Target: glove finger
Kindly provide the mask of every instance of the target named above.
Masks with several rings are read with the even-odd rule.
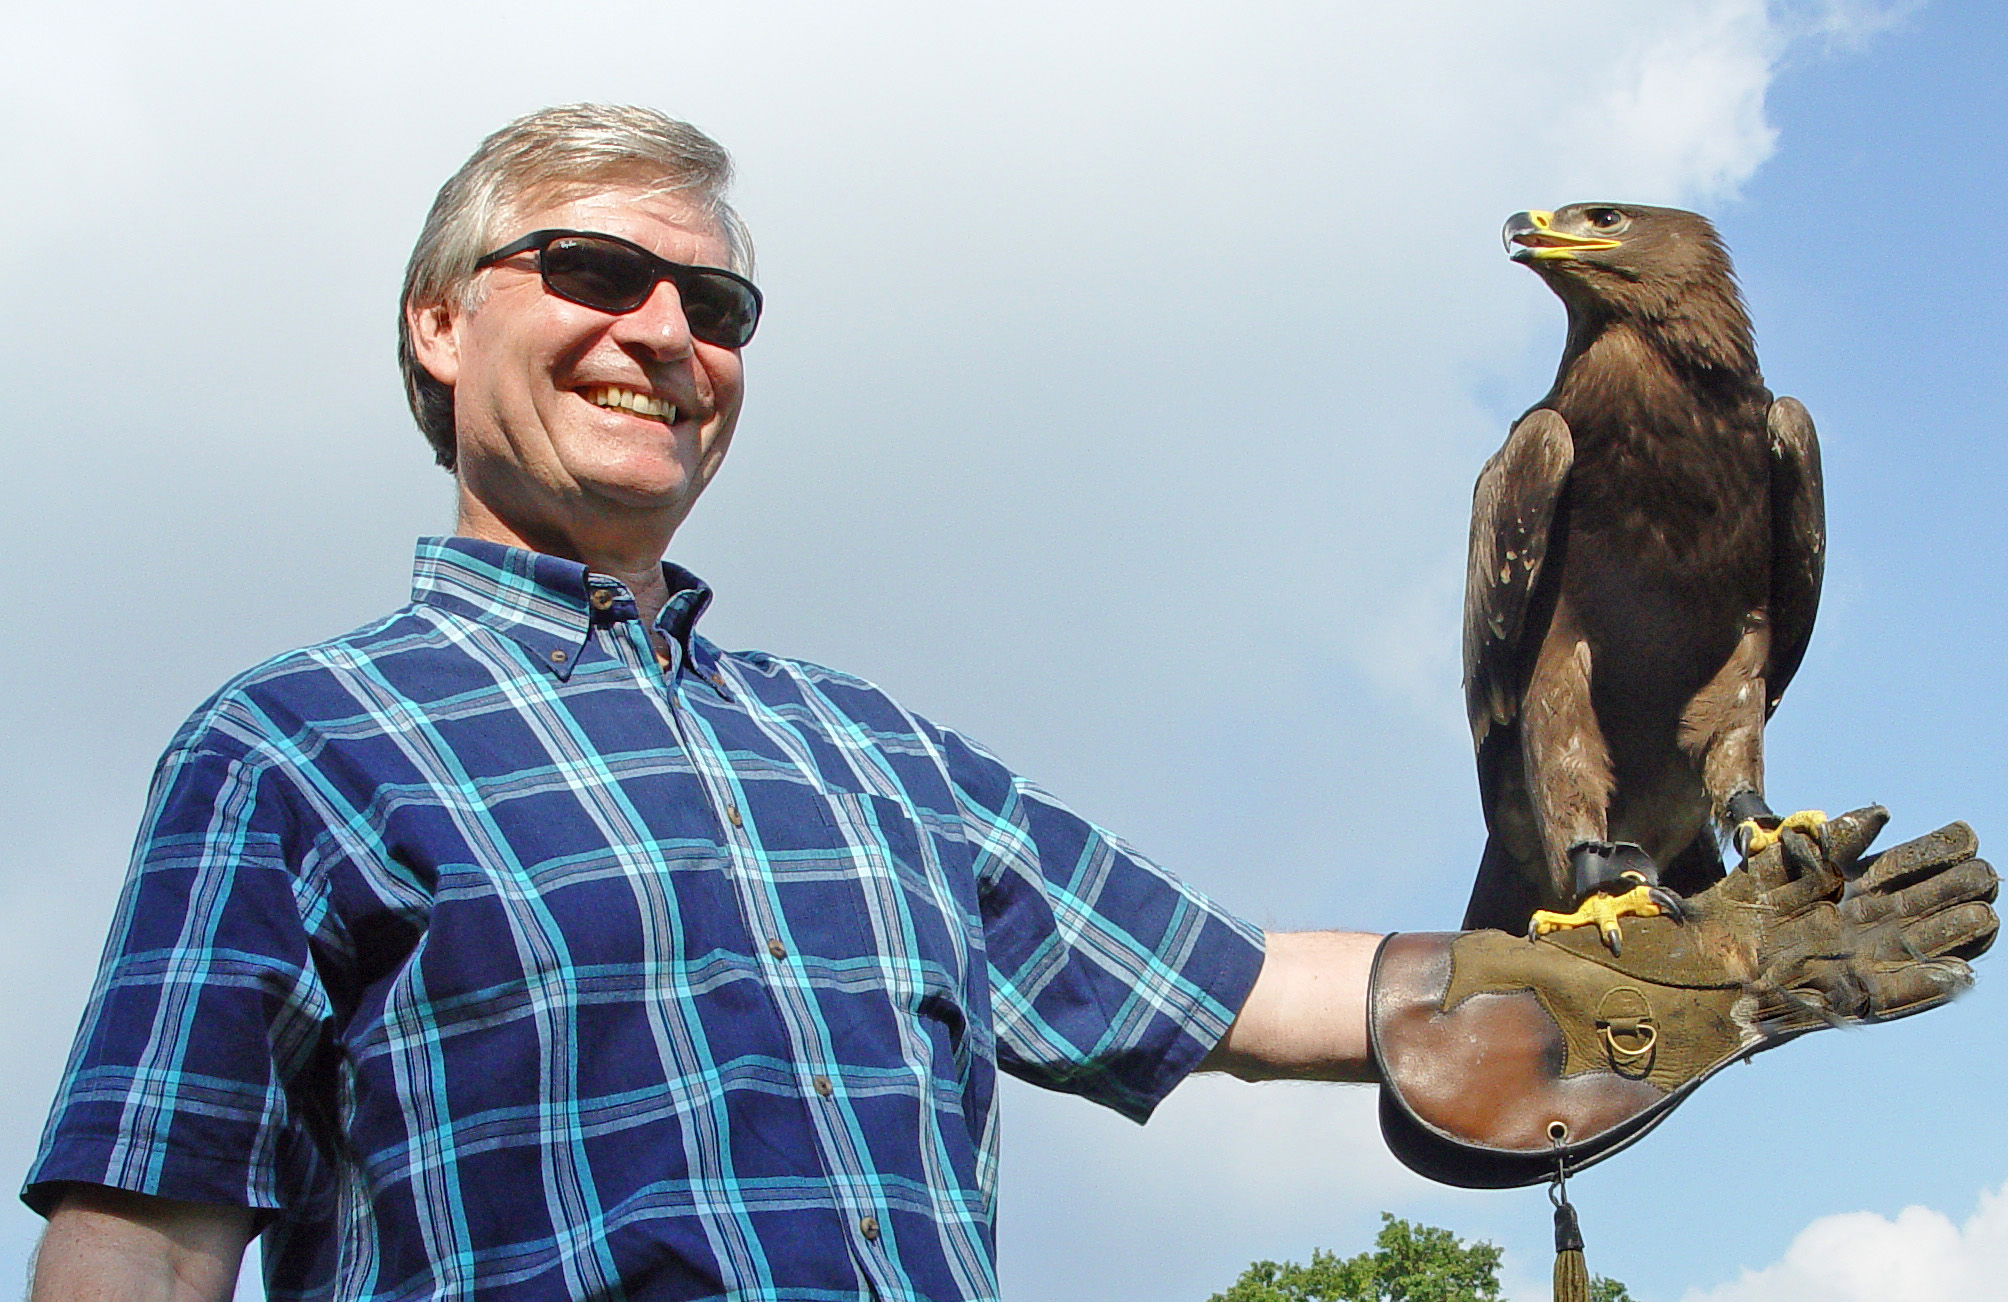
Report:
[[[1821,960],[1803,966],[1791,987],[1771,987],[1772,993],[1761,1001],[1765,1030],[1773,1032],[1853,1022],[1892,1020],[1945,1003],[1972,985],[1971,969],[1958,959],[1908,962],[1883,969],[1849,961]]]
[[[1787,829],[1781,839],[1781,846],[1789,875],[1796,880],[1815,877],[1838,880],[1839,872],[1828,866],[1820,842],[1796,829]]]
[[[1970,959],[1986,951],[1992,944],[1998,931],[1998,921],[1992,909],[1983,904],[1967,903],[1937,912],[1911,922],[1903,927],[1901,933],[1903,945],[1909,955],[1929,959],[1945,958]]]
[[[1888,821],[1888,812],[1881,806],[1869,806],[1829,819],[1814,837],[1789,829],[1779,841],[1750,860],[1745,868],[1764,905],[1787,917],[1837,893],[1845,877],[1855,876],[1857,860]],[[1736,892],[1747,898],[1748,892]]]
[[[1853,924],[1870,925],[1891,917],[1917,917],[1962,903],[1990,903],[1996,898],[2000,880],[1985,860],[1970,859],[1953,865],[1895,892],[1870,891],[1862,894],[1859,880],[1850,887],[1840,906],[1841,915]]]
[[[1769,976],[1762,985],[1781,994],[1782,998],[1773,998],[1767,1011],[1775,1019],[1796,1019],[1805,1024],[1860,1020],[1872,1012],[1872,993],[1862,982],[1854,965],[1843,958],[1823,958],[1801,961],[1793,965],[1786,983]]]
[[[1854,876],[1853,867],[1888,822],[1889,814],[1885,806],[1871,805],[1845,813],[1827,821],[1821,828],[1819,834],[1820,849],[1823,857],[1845,875]]]
[[[1791,882],[1792,876],[1784,856],[1782,840],[1753,855],[1749,855],[1725,877],[1722,888],[1725,897],[1747,902],[1766,897],[1770,891],[1782,888]]]
[[[1885,850],[1864,865],[1855,885],[1858,891],[1886,891],[1900,889],[1918,878],[1975,855],[1978,849],[1977,836],[1965,822],[1956,822],[1936,831]]]
[[[1803,987],[1798,989],[1770,988],[1760,995],[1753,1023],[1762,1035],[1770,1040],[1784,1038],[1810,1030],[1844,1026],[1863,1020],[1858,1013],[1836,1010],[1826,991]],[[1842,1008],[1850,1006],[1843,1000]]]
[[[1801,966],[1824,959],[1844,957],[1864,949],[1865,933],[1847,923],[1834,905],[1821,901],[1813,904],[1797,914],[1777,919],[1761,939],[1763,968],[1768,977],[1788,985],[1800,984],[1796,971]]]
[[[1816,863],[1816,870],[1762,894],[1761,905],[1780,918],[1789,919],[1826,901],[1840,897],[1843,887],[1843,879],[1827,865]],[[1785,844],[1795,840],[1801,845],[1811,844],[1796,833],[1788,833]]]
[[[1943,1004],[1965,991],[1973,982],[1971,970],[1965,963],[1956,959],[1942,959],[1936,961],[1910,963],[1894,970],[1869,973],[1863,979],[1869,994],[1870,1017],[1874,1020],[1893,1020]]]

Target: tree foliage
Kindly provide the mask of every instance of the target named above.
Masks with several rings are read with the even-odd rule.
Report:
[[[1468,1246],[1447,1229],[1418,1225],[1384,1212],[1374,1250],[1345,1258],[1323,1250],[1314,1250],[1309,1265],[1260,1261],[1252,1264],[1226,1291],[1214,1294],[1207,1302],[1497,1302],[1501,1295],[1497,1276],[1502,1250],[1484,1240]],[[1590,1302],[1635,1302],[1622,1283],[1599,1276],[1591,1279]]]
[[[1373,1251],[1346,1258],[1324,1250],[1314,1250],[1310,1264],[1254,1262],[1226,1292],[1215,1294],[1208,1302],[1489,1302],[1500,1297],[1497,1275],[1501,1249],[1484,1241],[1467,1246],[1447,1229],[1416,1225],[1385,1212]]]
[[[1601,1276],[1593,1276],[1590,1283],[1590,1302],[1636,1302],[1625,1286],[1616,1280]]]

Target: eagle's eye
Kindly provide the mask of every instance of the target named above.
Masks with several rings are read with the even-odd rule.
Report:
[[[1594,208],[1587,211],[1585,216],[1590,225],[1601,232],[1610,233],[1621,229],[1629,223],[1626,215],[1619,210],[1612,208]]]

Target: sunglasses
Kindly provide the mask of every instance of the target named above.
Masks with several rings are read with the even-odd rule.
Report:
[[[608,234],[559,229],[537,230],[478,259],[476,271],[534,249],[543,286],[555,296],[600,311],[620,316],[636,310],[647,301],[660,281],[669,280],[677,289],[691,334],[699,340],[735,350],[744,347],[755,333],[762,307],[762,295],[752,282],[730,270],[671,262],[632,242]]]

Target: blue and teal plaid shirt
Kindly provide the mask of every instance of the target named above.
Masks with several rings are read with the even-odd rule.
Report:
[[[574,563],[462,538],[421,542],[412,604],[356,633],[281,657],[235,680],[184,725],[162,761],[98,983],[25,1196],[46,1211],[57,1181],[87,1181],[181,1199],[264,1209],[267,1288],[283,1299],[975,1299],[995,1297],[996,1068],[1144,1117],[1222,1035],[1260,966],[1260,937],[956,735],[911,715],[859,679],[758,653],[723,653],[692,631],[709,590],[675,567],[660,625],[674,656],[661,670],[625,588]]]

